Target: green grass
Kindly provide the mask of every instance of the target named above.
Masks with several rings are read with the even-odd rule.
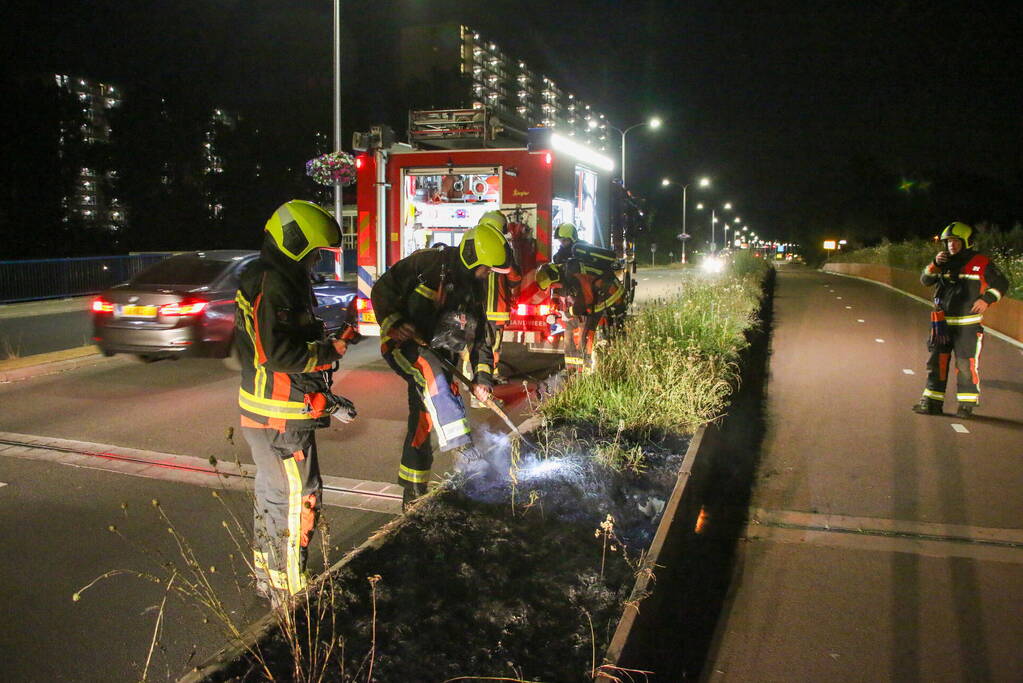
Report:
[[[672,297],[644,304],[628,322],[623,337],[597,343],[598,364],[595,370],[572,378],[561,391],[545,400],[538,409],[549,420],[585,421],[594,424],[601,433],[614,434],[624,430],[632,434],[650,434],[657,431],[692,433],[701,424],[721,415],[738,376],[738,355],[746,345],[744,331],[757,324],[756,313],[761,299],[763,274],[768,266],[761,260],[738,256],[728,272],[711,279],[694,270],[684,273],[681,291]]]

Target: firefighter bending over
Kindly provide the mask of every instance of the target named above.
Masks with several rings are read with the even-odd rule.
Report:
[[[485,311],[487,323],[487,338],[490,345],[493,358],[494,379],[499,381],[499,365],[504,328],[509,321],[514,292],[521,281],[521,271],[517,263],[510,243],[506,244],[508,272],[504,273],[493,271],[488,274],[485,301]],[[500,211],[489,211],[482,216],[478,223],[488,225],[505,235],[507,241],[507,218]]]
[[[314,298],[310,276],[323,247],[339,247],[342,233],[332,216],[313,203],[294,199],[279,207],[267,222],[261,255],[242,272],[236,298],[236,338],[241,364],[239,399],[242,430],[256,463],[254,529],[254,567],[257,591],[277,603],[307,587],[307,548],[315,530],[322,498],[315,429],[330,426],[332,414],[345,424],[356,416],[352,402],[331,392],[332,365],[343,356],[348,345],[342,339],[326,338],[323,322],[314,316]]]
[[[1000,300],[1010,286],[1008,280],[990,259],[974,250],[974,229],[965,223],[953,222],[939,236],[946,246],[923,271],[920,281],[926,286],[934,286],[934,309],[931,314],[932,328],[928,346],[930,354],[927,364],[928,375],[923,395],[913,410],[919,414],[941,415],[946,393],[949,362],[954,352],[957,384],[957,417],[969,420],[980,399],[979,359],[984,333],[982,324],[983,314],[990,305]]]
[[[579,371],[594,367],[593,349],[596,331],[602,323],[611,335],[618,331],[623,323],[627,305],[624,295],[624,288],[613,272],[583,265],[580,261],[572,259],[562,264],[544,264],[537,269],[535,279],[537,286],[544,290],[555,287],[564,302],[563,311],[566,323],[565,338],[565,359],[566,369]]]
[[[430,436],[435,431],[441,451],[457,450],[466,458],[478,457],[473,447],[466,411],[448,366],[440,358],[456,365],[462,350],[468,348],[474,371],[472,393],[480,401],[487,401],[492,394],[493,372],[491,349],[487,342],[483,308],[486,280],[490,272],[505,273],[509,271],[506,239],[501,231],[483,222],[466,233],[457,249],[442,246],[418,251],[392,265],[376,282],[370,295],[381,330],[381,353],[388,364],[407,384],[409,415],[398,478],[404,489],[403,504],[405,508],[426,492],[433,458]]]

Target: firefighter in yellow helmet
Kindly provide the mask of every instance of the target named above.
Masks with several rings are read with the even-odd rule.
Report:
[[[509,270],[506,238],[502,233],[488,225],[479,225],[465,233],[458,248],[441,246],[418,251],[392,265],[376,282],[370,295],[381,330],[381,353],[388,364],[407,384],[409,416],[397,480],[404,487],[403,507],[426,492],[433,460],[431,434],[435,434],[441,451],[457,450],[467,460],[479,456],[474,451],[466,411],[450,371],[441,358],[454,364],[463,350],[468,350],[473,370],[473,395],[482,402],[492,396],[493,368],[491,350],[486,341],[484,302],[486,279],[491,272],[505,273]]]
[[[566,262],[572,255],[573,247],[578,241],[578,233],[576,228],[573,223],[566,222],[558,225],[555,231],[555,237],[558,241],[560,245],[551,262],[558,264]]]
[[[597,329],[603,326],[610,336],[616,333],[623,322],[627,304],[624,298],[624,288],[612,271],[592,273],[582,269],[577,261],[570,260],[562,264],[545,263],[535,271],[535,283],[542,290],[553,288],[552,299],[558,300],[565,324],[565,359],[566,369],[578,371],[594,367],[594,345]]]
[[[522,278],[520,269],[510,243],[508,243],[507,250],[509,271],[505,273],[491,272],[487,279],[485,306],[488,341],[492,349],[494,376],[495,380],[500,381],[499,365],[505,324],[509,322],[514,297]],[[485,226],[500,232],[507,241],[508,221],[504,214],[499,211],[489,211],[480,218],[477,227]]]
[[[984,333],[982,318],[988,307],[1001,299],[1009,288],[1009,281],[988,257],[975,251],[973,227],[961,222],[952,222],[939,235],[945,247],[921,273],[921,283],[934,287],[934,309],[931,315],[932,328],[928,346],[930,354],[927,364],[928,375],[923,395],[913,409],[916,413],[937,415],[942,414],[951,356],[955,355],[957,390],[957,417],[969,420],[980,399],[979,359]]]
[[[352,402],[331,392],[331,369],[347,350],[346,342],[326,337],[323,322],[315,317],[310,275],[322,248],[340,246],[341,232],[332,216],[314,203],[293,199],[277,209],[267,222],[261,256],[242,272],[236,298],[235,338],[241,365],[239,400],[242,433],[250,446],[256,467],[254,526],[254,566],[257,590],[276,603],[302,590],[307,582],[305,570],[307,549],[315,528],[323,495],[314,429],[329,426],[333,415],[345,423],[356,417]]]

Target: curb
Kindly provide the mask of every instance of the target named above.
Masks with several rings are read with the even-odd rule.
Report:
[[[36,354],[19,358],[0,361],[0,383],[7,383],[37,376],[70,370],[88,364],[114,360],[114,357],[104,357],[93,344],[80,347],[41,354]]]

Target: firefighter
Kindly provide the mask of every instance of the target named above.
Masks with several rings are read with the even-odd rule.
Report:
[[[920,281],[926,286],[934,286],[934,310],[932,314],[932,330],[929,344],[930,356],[927,363],[928,377],[922,397],[912,408],[917,413],[934,415],[941,414],[945,396],[950,358],[954,352],[957,384],[957,418],[969,419],[979,402],[979,360],[984,332],[982,325],[983,314],[990,305],[1000,300],[1009,287],[1008,280],[990,259],[974,250],[974,228],[962,222],[953,222],[943,229],[940,238],[946,246],[923,271]]]
[[[555,231],[555,238],[559,241],[560,245],[558,250],[551,261],[556,264],[564,263],[572,257],[573,247],[578,240],[578,235],[576,227],[572,223],[567,222],[559,224]]]
[[[331,392],[329,372],[346,351],[346,341],[326,338],[323,323],[313,315],[315,302],[310,276],[323,247],[339,247],[342,233],[332,216],[314,203],[294,199],[280,206],[266,223],[261,256],[242,272],[236,298],[236,341],[241,363],[239,402],[242,430],[256,463],[254,527],[254,570],[258,592],[277,602],[302,590],[307,585],[306,566],[308,545],[314,533],[323,497],[314,429],[330,426],[332,414],[345,423],[356,417],[352,402]]]
[[[521,281],[521,271],[517,263],[510,243],[507,243],[507,262],[509,270],[506,274],[493,271],[488,275],[485,305],[488,338],[493,358],[494,379],[499,380],[499,365],[503,334],[503,329],[510,319],[510,312],[513,299],[513,292]],[[488,225],[504,234],[507,241],[507,218],[500,211],[489,211],[482,216],[478,224]]]
[[[619,329],[624,321],[626,305],[623,285],[612,272],[606,271],[596,274],[585,272],[577,261],[571,260],[562,264],[544,264],[537,269],[535,279],[537,286],[544,290],[557,285],[565,302],[564,316],[566,320],[565,343],[565,363],[567,369],[580,371],[594,366],[593,347],[597,328],[603,323],[612,334]]]
[[[454,364],[464,348],[469,350],[473,370],[472,395],[483,403],[492,396],[493,372],[491,350],[486,341],[486,328],[483,307],[487,275],[492,272],[505,273],[509,271],[506,239],[501,231],[488,224],[479,224],[464,235],[458,249],[442,247],[419,251],[395,263],[381,276],[372,289],[371,298],[381,329],[381,353],[388,364],[407,384],[409,417],[397,480],[404,487],[403,508],[426,492],[433,458],[430,435],[435,432],[441,451],[455,450],[466,459],[478,457],[473,446],[465,409],[449,368],[440,358]]]

